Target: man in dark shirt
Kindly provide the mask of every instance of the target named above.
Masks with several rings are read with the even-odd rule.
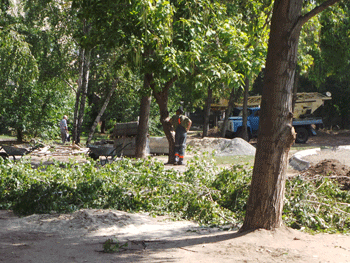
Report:
[[[187,136],[187,132],[190,128],[192,124],[192,122],[187,116],[183,115],[183,111],[180,107],[176,112],[176,116],[175,114],[170,120],[175,132],[175,162],[174,164],[182,165],[183,163],[183,159],[185,154],[186,140]]]

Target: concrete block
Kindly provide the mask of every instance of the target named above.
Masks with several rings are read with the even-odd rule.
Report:
[[[136,121],[133,122],[121,123],[117,123],[114,128],[113,135],[114,137],[125,136],[137,136],[138,122]]]
[[[169,154],[169,145],[168,141],[166,137],[150,137],[149,143],[150,151],[151,154]]]
[[[126,138],[120,137],[122,138],[116,138],[115,141],[115,145],[120,145],[118,144],[127,145],[123,150],[121,155],[131,157],[135,156],[136,146],[136,137],[124,137]],[[146,146],[146,150],[147,154],[150,154],[149,142],[149,138],[147,138]]]
[[[294,156],[289,159],[289,165],[294,169],[298,171],[302,171],[306,170],[310,167],[310,163],[307,161],[301,159],[295,156]]]

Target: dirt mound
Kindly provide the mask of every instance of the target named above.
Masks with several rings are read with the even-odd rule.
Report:
[[[350,176],[350,167],[345,165],[344,165],[337,160],[333,159],[326,159],[311,167],[308,171],[309,174],[312,175],[335,176]]]
[[[11,211],[0,210],[0,262],[12,263],[33,262],[50,262],[54,263],[77,262],[142,262],[146,263],[161,262],[175,262],[179,263],[196,262],[208,263],[217,262],[223,263],[240,262],[306,262],[310,263],[323,262],[349,262],[350,252],[350,237],[346,235],[332,234],[323,234],[311,235],[292,229],[282,227],[272,231],[260,229],[251,232],[241,233],[237,231],[221,231],[216,228],[205,228],[188,221],[178,221],[166,220],[162,217],[153,217],[138,213],[129,213],[113,210],[96,210],[84,209],[71,214],[41,215],[33,215],[29,217],[17,217]],[[107,240],[112,240],[117,252],[111,253],[101,253]]]
[[[193,222],[187,221],[174,221],[167,216],[152,217],[145,213],[131,213],[110,209],[106,210],[100,209],[83,209],[69,214],[35,214],[24,217],[17,217],[11,212],[0,209],[0,227],[3,222],[2,220],[7,218],[11,220],[7,228],[16,231],[22,231],[48,233],[54,232],[73,237],[77,235],[94,236],[117,235],[119,239],[125,240],[129,238],[135,239],[168,238],[181,233],[182,237],[193,231],[204,231],[204,228]],[[208,229],[208,231],[214,231],[214,229]]]
[[[216,156],[222,156],[245,155],[255,155],[255,151],[256,151],[255,147],[250,144],[246,141],[240,138],[229,139],[219,138],[205,138],[201,139],[191,139],[187,142],[189,146],[193,147],[194,150],[201,152],[207,152],[211,153],[214,151]]]
[[[350,188],[350,167],[346,165],[342,164],[342,163],[335,159],[326,159],[310,167],[304,174],[313,177],[320,175],[323,176],[329,176],[330,178],[335,179],[342,185],[344,189],[349,190]]]

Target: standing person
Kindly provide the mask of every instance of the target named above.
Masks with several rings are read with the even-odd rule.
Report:
[[[175,150],[174,148],[175,156],[175,165],[182,165],[183,163],[183,159],[185,154],[186,140],[187,136],[187,132],[190,128],[192,124],[192,122],[187,116],[183,115],[183,111],[180,107],[176,112],[176,116],[175,114],[170,120],[170,124],[171,123],[175,131]]]
[[[64,114],[63,118],[60,123],[61,138],[63,145],[66,142],[68,133],[67,118],[66,114],[65,116]]]

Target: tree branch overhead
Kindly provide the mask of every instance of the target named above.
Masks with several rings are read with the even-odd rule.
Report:
[[[298,26],[302,27],[306,22],[316,15],[323,11],[330,6],[331,6],[337,3],[338,2],[340,2],[340,0],[327,0],[320,5],[316,7],[312,10],[303,16],[301,16],[297,23],[297,24],[296,28]]]

